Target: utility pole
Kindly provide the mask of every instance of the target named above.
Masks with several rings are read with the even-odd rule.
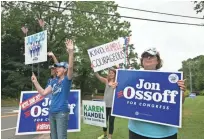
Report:
[[[190,76],[189,74],[190,82],[190,93],[192,93],[192,78],[191,65],[189,63],[189,72]]]

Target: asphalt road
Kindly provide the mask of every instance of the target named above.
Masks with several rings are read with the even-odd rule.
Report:
[[[15,135],[17,120],[18,112],[18,108],[16,107],[1,107],[1,139],[46,139],[45,135]]]

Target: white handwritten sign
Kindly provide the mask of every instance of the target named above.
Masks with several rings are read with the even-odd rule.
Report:
[[[95,47],[88,50],[88,54],[91,61],[91,63],[95,72],[111,67],[124,62],[125,54],[123,50],[124,39],[122,38],[119,39],[112,42]]]

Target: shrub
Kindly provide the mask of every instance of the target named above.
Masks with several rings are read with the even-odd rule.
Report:
[[[204,90],[203,90],[201,91],[200,91],[199,95],[204,96]]]
[[[184,93],[185,97],[188,97],[190,93],[189,89],[188,91],[187,89]]]

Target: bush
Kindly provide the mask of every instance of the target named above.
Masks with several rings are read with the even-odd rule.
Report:
[[[188,97],[190,93],[189,89],[188,91],[187,89],[184,93],[185,97]]]
[[[204,96],[204,90],[200,91],[199,95],[202,96]]]

